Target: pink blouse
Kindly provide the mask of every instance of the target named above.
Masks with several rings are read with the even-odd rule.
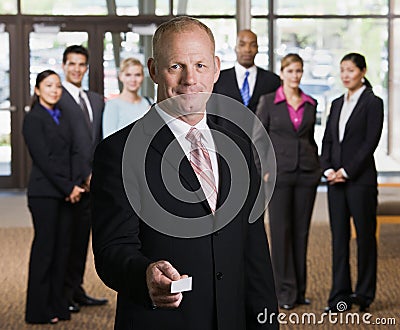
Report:
[[[290,105],[287,102],[287,106],[290,118],[295,130],[296,131],[297,131],[302,121],[304,113],[305,103],[307,102],[315,106],[316,104],[315,100],[313,99],[309,96],[300,91],[302,101],[297,111]],[[286,97],[283,90],[282,86],[277,89],[274,101],[274,105],[282,102],[286,102]]]

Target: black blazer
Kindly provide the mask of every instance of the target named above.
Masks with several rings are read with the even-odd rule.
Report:
[[[63,87],[63,91],[62,96],[57,105],[58,108],[64,112],[72,127],[77,140],[79,141],[82,152],[83,173],[81,177],[86,178],[91,172],[93,157],[95,148],[102,138],[102,116],[104,108],[104,100],[101,95],[91,91],[86,91],[93,113],[92,129],[89,128],[85,119],[82,109],[69,92]]]
[[[332,104],[323,139],[322,147],[321,164],[323,171],[332,168],[336,170],[344,168],[349,177],[348,182],[352,183],[373,185],[377,185],[377,173],[373,154],[380,140],[383,124],[383,101],[379,97],[375,96],[371,88],[366,88],[360,97],[346,125],[343,141],[339,142],[338,130],[340,114],[344,103],[344,95],[334,100]]]
[[[261,96],[256,113],[261,122],[268,133],[272,143],[275,153],[277,165],[277,176],[300,169],[309,172],[315,171],[317,181],[320,177],[320,168],[318,156],[318,148],[314,138],[314,129],[316,121],[316,104],[315,106],[308,102],[305,102],[303,119],[297,131],[294,128],[289,113],[286,102],[274,103],[276,93]],[[260,136],[257,131],[254,133],[256,143]]]
[[[240,88],[237,83],[235,67],[221,71],[218,81],[214,86],[213,93],[225,95],[241,103],[213,95],[208,104],[212,104],[213,111],[207,110],[208,116],[213,122],[238,135],[244,139],[250,139],[253,127],[254,114],[261,95],[273,92],[280,86],[280,78],[276,74],[257,67],[257,75],[255,87],[247,108],[242,105],[243,103],[240,92]]]
[[[259,326],[257,316],[267,308],[269,312],[277,312],[277,306],[272,271],[262,216],[253,224],[247,223],[258,185],[249,145],[225,131],[239,146],[250,169],[250,192],[244,202],[232,201],[239,206],[239,210],[230,223],[215,233],[196,238],[179,238],[166,235],[154,229],[141,219],[159,219],[159,225],[173,221],[173,213],[185,219],[187,225],[191,218],[204,216],[211,226],[218,226],[223,216],[211,216],[210,209],[202,194],[198,180],[182,150],[178,146],[177,155],[171,157],[165,154],[167,147],[176,139],[166,124],[158,131],[153,128],[164,124],[153,107],[143,118],[102,141],[96,149],[91,187],[93,206],[93,246],[97,271],[101,279],[110,287],[118,292],[118,299],[115,329],[153,330],[161,328],[167,330],[195,330],[214,329],[213,325],[216,319],[219,330],[235,330],[267,328],[277,328],[277,324]],[[174,310],[151,309],[145,275],[146,269],[150,263],[161,259],[168,260],[182,274],[193,275],[193,291],[185,293],[181,306]],[[167,177],[178,178],[190,196],[200,189],[199,195],[191,203],[176,199],[166,190],[161,171],[161,160],[172,174]],[[217,207],[223,205],[233,184],[247,188],[240,177],[235,183],[231,182],[229,166],[219,157],[219,185]],[[121,163],[125,148],[132,151],[132,159]],[[214,136],[217,148],[222,148],[218,137]],[[124,183],[122,179],[123,168],[128,169]],[[210,129],[222,130],[216,125],[209,123]],[[130,144],[126,146],[127,139],[133,139]],[[154,207],[154,199],[160,207]]]
[[[79,158],[80,152],[79,147],[73,137],[69,123],[62,112],[59,121],[59,125],[57,125],[49,113],[38,102],[24,118],[23,127],[23,135],[30,154],[32,159],[32,168],[28,185],[28,197],[48,197],[63,198],[71,193],[74,185],[78,185],[83,180],[80,176],[81,171]]]
[[[261,95],[270,93],[275,91],[281,84],[279,76],[272,72],[263,69],[257,66],[257,73],[256,82],[253,93],[249,101],[248,108],[254,113],[256,110],[259,99]],[[242,103],[243,101],[240,92],[240,87],[237,83],[237,79],[234,67],[221,71],[221,72],[218,80],[214,86],[213,93],[216,93],[228,96]]]

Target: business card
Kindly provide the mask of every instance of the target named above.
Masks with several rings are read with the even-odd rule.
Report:
[[[192,277],[187,277],[189,278],[184,278],[176,281],[172,281],[171,286],[171,293],[177,293],[187,291],[191,291],[192,289]]]

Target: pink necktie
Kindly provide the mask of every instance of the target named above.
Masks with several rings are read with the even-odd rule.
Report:
[[[201,141],[202,135],[200,131],[192,126],[185,138],[191,143],[190,162],[199,180],[204,193],[207,199],[211,209],[213,213],[215,212],[217,197],[217,192],[214,175],[212,170],[212,166],[209,153]]]

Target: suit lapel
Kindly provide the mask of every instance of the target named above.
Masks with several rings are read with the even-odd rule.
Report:
[[[242,102],[242,97],[240,91],[240,87],[242,86],[238,86],[236,73],[234,67],[229,70],[229,75],[227,75],[227,80],[232,82],[233,89],[232,92],[233,93],[232,97]]]
[[[331,111],[330,116],[334,116],[331,119],[333,123],[333,130],[332,134],[334,138],[334,140],[339,141],[339,121],[340,115],[344,102],[344,96],[341,96],[341,97],[337,103],[336,104],[335,108],[332,108]]]
[[[219,176],[219,181],[217,185],[218,189],[217,204],[217,208],[221,206],[224,202],[228,196],[230,189],[230,184],[231,180],[229,167],[224,158],[220,156],[219,150],[223,150],[225,141],[221,141],[219,134],[214,134],[213,131],[219,131],[218,127],[212,121],[207,121],[208,125],[211,130],[213,137],[217,153],[218,170]]]
[[[297,132],[298,135],[301,135],[305,129],[309,129],[307,127],[307,123],[310,123],[314,121],[315,113],[315,108],[309,102],[305,102],[304,107],[303,117]]]
[[[178,172],[184,186],[192,191],[197,195],[200,202],[208,212],[212,212],[195,173],[179,143],[170,129],[159,115],[154,107],[143,117],[143,128],[145,133],[151,140],[150,147],[163,156],[163,160],[176,171]]]
[[[81,108],[80,106],[69,92],[63,86],[63,90],[62,97],[59,103],[61,104],[61,108],[65,111],[75,111],[79,113],[79,119],[85,122],[85,126],[87,129],[86,131],[92,141],[93,141],[93,130],[87,123],[84,117],[83,118],[83,113]],[[73,108],[71,109],[68,108]],[[93,115],[94,117],[94,112]]]
[[[52,134],[58,135],[62,140],[68,141],[70,140],[70,136],[69,127],[64,118],[62,112],[59,120],[59,124],[57,124],[49,113],[43,108],[39,105],[38,105],[36,109],[45,122],[49,130],[50,129],[53,133]]]
[[[356,119],[359,114],[361,113],[363,108],[364,108],[363,104],[365,101],[365,97],[367,89],[365,90],[364,90],[357,102],[346,124],[343,139],[344,139],[347,134],[348,131],[352,124]]]

